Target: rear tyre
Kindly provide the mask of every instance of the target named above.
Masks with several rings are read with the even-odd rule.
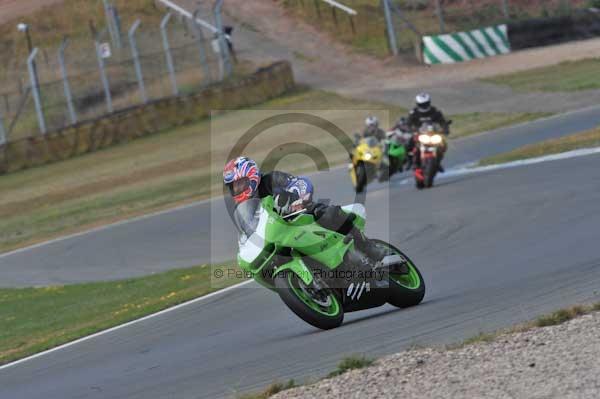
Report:
[[[388,249],[394,254],[400,255],[407,260],[407,273],[390,272],[389,278],[388,297],[388,303],[399,308],[405,308],[417,305],[423,300],[425,293],[425,283],[420,272],[414,264],[402,251],[390,244],[383,241],[374,239],[378,246]]]
[[[312,285],[307,286],[296,274],[290,271],[286,271],[277,275],[274,281],[277,291],[281,299],[288,307],[293,312],[304,321],[318,328],[325,330],[335,328],[341,325],[344,317],[344,313],[341,302],[331,290],[327,289],[318,291],[311,287]]]

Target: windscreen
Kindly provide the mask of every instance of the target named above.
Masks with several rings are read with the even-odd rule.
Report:
[[[260,199],[254,198],[243,202],[236,207],[234,214],[234,221],[239,233],[249,238],[256,230],[259,221],[261,208],[260,205]]]

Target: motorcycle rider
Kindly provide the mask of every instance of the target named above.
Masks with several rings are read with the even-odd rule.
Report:
[[[376,140],[381,141],[385,140],[386,136],[385,132],[379,126],[379,119],[375,116],[368,116],[365,120],[365,130],[363,133],[363,137],[367,138],[368,137],[374,137],[378,139]]]
[[[438,124],[445,128],[444,133],[447,136],[449,133],[446,120],[442,112],[435,107],[431,105],[431,96],[427,93],[421,93],[416,96],[416,105],[410,113],[409,113],[407,122],[409,127],[413,130],[418,130],[424,123],[434,124]]]
[[[416,97],[416,105],[409,114],[407,121],[409,128],[414,131],[418,131],[419,128],[425,124],[432,125],[439,124],[443,129],[443,134],[448,137],[449,133],[449,125],[442,112],[435,107],[431,105],[431,96],[427,93],[423,92],[418,94]],[[439,154],[439,166],[438,168],[440,172],[444,172],[444,169],[441,164],[445,154],[445,150]],[[414,140],[411,140],[411,147],[414,147]],[[418,160],[415,160],[414,164],[417,165]]]
[[[414,137],[411,133],[411,129],[408,123],[408,119],[403,116],[394,125],[391,130],[398,130],[403,133],[403,137],[405,134],[410,137],[404,139],[404,143],[406,150],[406,159],[404,167],[403,165],[403,170],[409,170],[412,168],[413,160],[413,149],[415,144]]]
[[[354,240],[356,248],[374,261],[379,261],[386,255],[386,251],[378,247],[367,238],[352,223],[353,219],[338,206],[332,206],[312,201],[313,187],[312,183],[307,177],[297,177],[284,172],[275,171],[262,175],[255,161],[243,156],[228,161],[223,172],[223,180],[231,195],[234,202],[238,205],[252,198],[263,198],[270,195],[274,197],[274,209],[282,216],[286,216],[297,211],[304,209],[306,213],[313,215],[317,223],[327,229],[335,231],[344,235],[350,235]]]

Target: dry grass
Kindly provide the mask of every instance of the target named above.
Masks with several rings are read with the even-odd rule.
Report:
[[[600,81],[598,77],[600,69],[600,59],[595,58],[576,61],[569,61],[546,67],[533,69],[526,71],[484,79],[487,81],[495,84],[506,85],[517,91],[541,91],[558,92],[600,89]]]

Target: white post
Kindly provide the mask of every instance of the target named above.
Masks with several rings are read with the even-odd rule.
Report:
[[[4,119],[2,113],[0,113],[0,145],[2,145],[6,143],[6,131],[4,125]]]
[[[38,53],[38,49],[36,46],[33,50],[28,58],[27,62],[31,85],[38,121],[40,132],[45,136],[46,130],[45,120],[39,91],[39,83],[36,69],[34,65],[35,59]]]
[[[173,92],[175,96],[179,95],[178,84],[177,86],[175,71],[170,47],[168,38],[167,25],[172,15],[169,11],[162,20],[160,25],[163,42],[163,46],[165,54],[166,62]]]
[[[384,11],[388,35],[390,46],[391,51],[394,56],[398,55],[398,50],[395,30],[394,27],[390,9],[389,0],[382,0]]]
[[[71,124],[77,123],[77,117],[74,106],[71,93],[64,57],[65,50],[68,44],[68,40],[66,37],[61,44],[59,48],[58,56],[61,74],[63,82],[63,87],[65,96],[67,103]]]
[[[96,53],[98,62],[100,75],[105,95],[108,113],[113,113],[112,99],[110,91],[110,87],[105,68],[104,61],[101,51],[100,44],[96,38],[95,45]]]
[[[144,83],[142,71],[137,44],[135,38],[135,33],[141,23],[141,22],[138,18],[131,27],[128,34],[136,73],[141,98],[143,103],[147,103],[148,101]]]

